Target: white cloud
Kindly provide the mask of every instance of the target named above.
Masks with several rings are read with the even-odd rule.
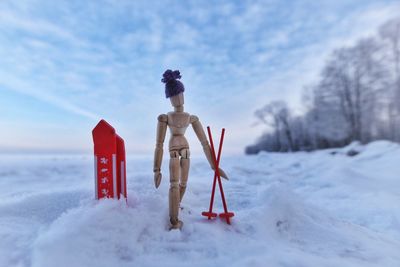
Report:
[[[21,94],[29,96],[41,101],[62,109],[71,113],[85,117],[91,119],[97,120],[101,117],[95,114],[88,110],[84,108],[78,106],[55,96],[46,93],[37,89],[34,90],[28,87],[31,86],[27,84],[10,76],[7,77],[7,78],[0,81],[0,85],[2,89],[11,90]]]
[[[120,123],[130,123],[126,132],[134,141],[143,136],[143,148],[153,149],[154,120],[158,113],[168,111],[169,105],[163,94],[163,86],[160,81],[162,72],[167,68],[181,69],[187,92],[187,108],[200,116],[204,121],[217,127],[229,126],[231,151],[241,151],[261,133],[262,129],[248,127],[254,122],[253,111],[271,100],[284,98],[298,110],[302,87],[316,80],[321,67],[332,49],[353,42],[362,36],[375,32],[377,26],[392,16],[399,14],[399,3],[376,3],[359,5],[357,9],[335,14],[338,5],[346,6],[346,1],[327,5],[316,3],[282,3],[278,1],[227,2],[220,5],[192,2],[185,3],[155,2],[149,5],[148,1],[104,1],[99,4],[81,2],[77,10],[69,2],[57,3],[54,17],[31,11],[32,3],[6,5],[0,8],[0,31],[8,34],[0,38],[1,47],[0,54],[5,65],[0,68],[0,83],[9,90],[34,97],[68,112],[92,119],[102,116]],[[35,1],[35,6],[46,1]],[[317,6],[319,10],[309,10]]]

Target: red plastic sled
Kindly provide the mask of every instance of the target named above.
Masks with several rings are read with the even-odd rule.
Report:
[[[116,134],[115,129],[108,123],[104,120],[101,120],[92,131],[94,146],[95,195],[95,199],[106,198],[110,198],[119,199],[121,195],[125,198],[127,198],[126,183],[126,165],[124,140]]]

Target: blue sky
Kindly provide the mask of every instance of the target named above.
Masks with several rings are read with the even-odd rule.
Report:
[[[216,131],[223,127],[227,129],[225,153],[242,153],[245,146],[252,143],[265,129],[261,126],[254,126],[254,110],[273,100],[284,99],[298,113],[302,113],[301,100],[303,87],[315,81],[322,65],[334,48],[352,44],[356,39],[374,34],[379,25],[400,13],[400,1],[342,0],[332,1],[161,1],[38,1],[0,1],[0,151],[77,151],[90,152],[92,148],[91,131],[101,117],[112,123],[125,140],[128,152],[132,154],[151,154],[154,148],[156,120],[158,114],[171,110],[169,101],[165,98],[163,85],[160,81],[163,71],[168,68],[180,70],[185,88],[186,112],[198,115],[205,126],[209,125]],[[201,150],[190,128],[188,138],[195,152]]]

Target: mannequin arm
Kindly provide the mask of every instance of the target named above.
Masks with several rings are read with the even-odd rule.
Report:
[[[154,154],[154,166],[153,164],[154,179],[155,187],[158,188],[160,184],[162,176],[160,170],[161,172],[161,168],[163,153],[163,144],[165,139],[167,127],[167,118],[168,118],[166,114],[161,114],[158,118],[157,130],[156,139],[156,146]]]
[[[210,147],[202,125],[197,116],[191,115],[190,117],[190,121],[192,125],[193,129],[203,148],[204,153],[212,169],[215,170],[215,166]],[[228,178],[225,172],[220,168],[219,169],[219,173],[223,178],[228,179]]]

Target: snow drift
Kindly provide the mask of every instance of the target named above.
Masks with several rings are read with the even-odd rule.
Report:
[[[346,148],[308,153],[302,152],[290,154],[264,153],[259,155],[225,158],[221,163],[232,180],[224,182],[229,209],[235,212],[232,225],[226,225],[222,220],[208,221],[200,213],[207,209],[212,181],[212,172],[203,158],[193,160],[188,190],[182,205],[181,217],[185,224],[182,231],[168,231],[167,191],[168,185],[167,170],[163,168],[164,178],[159,189],[154,189],[151,170],[151,159],[141,158],[128,158],[128,202],[111,200],[93,201],[92,158],[85,156],[1,156],[0,186],[11,189],[0,195],[0,266],[32,266],[36,267],[57,266],[188,266],[218,266],[222,265],[241,266],[400,266],[400,177],[400,146],[389,142],[380,141],[364,146],[354,144]],[[346,152],[350,149],[356,149],[360,153],[350,158]],[[218,196],[216,211],[223,211]]]

